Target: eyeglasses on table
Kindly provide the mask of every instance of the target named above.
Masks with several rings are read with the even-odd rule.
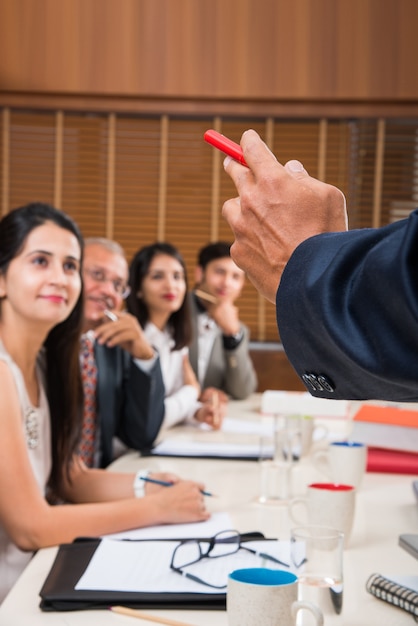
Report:
[[[170,568],[177,573],[198,583],[216,589],[225,589],[228,585],[216,585],[208,582],[184,569],[185,568],[207,558],[212,559],[229,556],[236,553],[240,550],[244,550],[254,555],[268,560],[284,567],[289,567],[289,564],[284,562],[277,558],[264,552],[260,552],[245,545],[239,532],[234,530],[228,530],[217,533],[213,538],[203,539],[190,539],[182,541],[174,549],[170,565]]]

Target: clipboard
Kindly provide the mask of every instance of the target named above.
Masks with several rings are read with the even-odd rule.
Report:
[[[72,543],[60,545],[56,557],[39,594],[41,598],[40,607],[41,611],[71,611],[91,609],[108,609],[110,605],[121,605],[133,608],[149,609],[153,608],[203,610],[226,610],[226,591],[218,593],[162,592],[142,592],[98,590],[75,590],[77,583],[84,572],[100,543],[101,538],[78,538]],[[264,535],[258,532],[254,532],[241,535],[241,541],[258,540],[265,539]]]

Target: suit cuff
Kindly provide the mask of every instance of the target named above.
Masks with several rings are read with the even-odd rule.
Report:
[[[240,328],[239,332],[234,335],[223,335],[223,346],[225,350],[234,350],[239,346],[242,341],[244,337],[244,332],[243,328]]]

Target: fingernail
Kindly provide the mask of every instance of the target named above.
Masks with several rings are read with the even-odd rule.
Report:
[[[295,172],[300,172],[304,171],[304,167],[302,163],[301,163],[297,160],[292,160],[287,163],[287,167],[290,171]]]
[[[226,168],[233,159],[231,158],[233,157],[227,156],[226,157],[223,162],[224,169],[225,168]]]

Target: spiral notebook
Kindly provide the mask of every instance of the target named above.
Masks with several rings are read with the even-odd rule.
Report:
[[[385,576],[374,573],[369,578],[366,584],[366,590],[377,598],[406,611],[414,616],[416,622],[418,622],[418,576]]]

